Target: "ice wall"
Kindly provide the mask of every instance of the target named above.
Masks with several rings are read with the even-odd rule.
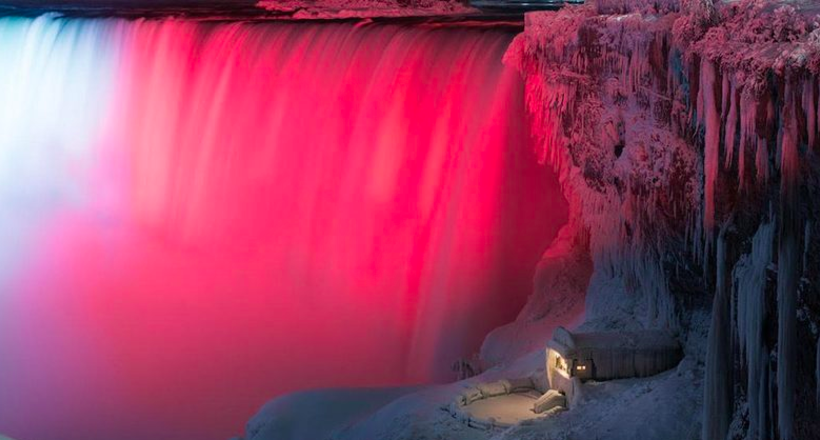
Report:
[[[565,220],[565,207],[554,174],[534,161],[526,125],[522,83],[516,71],[500,62],[513,34],[507,29],[359,24],[208,23],[180,20],[76,20],[47,17],[0,19],[0,237],[0,431],[20,439],[219,439],[240,431],[245,420],[267,399],[287,391],[324,386],[360,386],[428,381],[450,376],[450,363],[477,350],[486,331],[515,317],[531,288],[530,276],[541,252]]]
[[[813,438],[818,436],[816,401],[816,344],[820,314],[818,295],[815,219],[820,212],[817,205],[818,77],[820,70],[820,29],[812,2],[631,2],[601,1],[585,6],[528,14],[524,33],[516,38],[505,58],[525,76],[528,107],[534,117],[533,130],[541,137],[540,157],[558,170],[578,234],[585,235],[594,267],[586,294],[586,326],[595,328],[664,327],[679,331],[688,355],[705,363],[703,439]],[[713,314],[707,340],[699,336],[707,331],[696,318],[702,310]]]
[[[606,16],[598,16],[592,7],[566,9],[558,13],[534,13],[528,15],[524,33],[516,38],[506,56],[506,61],[522,70],[526,83],[528,108],[534,117],[533,128],[541,140],[540,152],[542,160],[557,169],[571,207],[571,223],[583,239],[594,266],[586,301],[586,321],[591,325],[606,328],[678,327],[680,323],[670,291],[672,280],[666,273],[666,265],[686,262],[683,256],[666,252],[667,239],[685,243],[694,217],[693,208],[699,200],[701,167],[695,150],[668,127],[657,124],[650,102],[656,95],[646,88],[644,76],[666,75],[666,66],[656,64],[663,61],[662,48],[652,41],[653,33],[638,32],[640,17],[626,16],[608,24]],[[609,24],[636,31],[619,38],[617,32],[604,33]],[[680,111],[670,105],[657,111]],[[628,45],[630,50],[623,54],[621,48]]]

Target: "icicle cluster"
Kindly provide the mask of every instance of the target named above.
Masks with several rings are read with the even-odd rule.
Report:
[[[758,333],[763,331],[765,308],[762,298],[765,281],[763,267],[775,261],[772,249],[771,226],[763,224],[753,241],[751,259],[753,271],[752,281],[736,278],[734,289],[738,298],[738,332],[741,350],[746,350],[747,398],[749,405],[749,438],[766,438],[775,425],[780,439],[794,438],[797,364],[797,295],[801,270],[800,235],[804,230],[800,211],[801,157],[817,147],[817,71],[808,60],[817,59],[818,47],[810,38],[816,32],[791,6],[784,6],[769,14],[759,6],[744,2],[721,11],[724,22],[706,31],[702,39],[687,46],[694,59],[701,58],[697,115],[704,132],[704,226],[707,245],[715,226],[716,214],[731,223],[730,210],[715,213],[716,198],[725,193],[737,192],[742,197],[754,193],[765,193],[776,184],[779,204],[775,220],[777,224],[777,318],[776,415],[767,413],[772,399],[767,388],[769,352],[764,352]],[[729,353],[710,353],[706,362],[729,362]],[[704,410],[706,424],[721,415]],[[750,209],[738,200],[734,209]],[[753,29],[753,33],[740,32],[740,26]],[[704,431],[704,439],[717,438]],[[767,206],[757,206],[763,213]],[[707,389],[707,406],[711,397]]]
[[[724,227],[718,239],[716,253],[716,292],[714,298],[712,310],[712,319],[708,337],[704,388],[705,388],[704,411],[705,415],[702,428],[702,439],[725,439],[731,419],[732,403],[731,367],[726,361],[729,356],[731,343],[730,308],[730,300],[727,282],[726,230]]]
[[[749,438],[763,438],[767,432],[767,420],[771,419],[769,412],[769,348],[765,346],[762,331],[767,316],[766,297],[767,274],[772,261],[775,230],[773,223],[763,223],[753,237],[751,251],[738,261],[733,272],[733,286],[735,302],[732,308],[735,312],[734,325],[737,330],[737,337],[741,360],[747,371],[747,398],[749,410]]]
[[[505,61],[517,67],[525,76],[529,109],[533,117],[533,130],[541,139],[540,158],[559,171],[568,201],[578,207],[577,214],[589,235],[589,246],[598,279],[616,281],[626,293],[624,314],[634,316],[628,325],[677,329],[679,325],[675,302],[670,292],[669,266],[674,266],[677,256],[668,255],[664,249],[666,238],[677,237],[682,242],[700,193],[697,152],[668,128],[672,113],[681,110],[672,106],[674,99],[667,94],[674,89],[667,85],[668,60],[664,49],[670,37],[669,22],[656,22],[647,34],[646,23],[639,15],[608,18],[599,16],[593,6],[564,9],[560,14],[536,13],[527,15],[525,32],[517,38],[508,51]],[[594,320],[596,307],[595,288],[588,293],[587,316]],[[653,85],[663,83],[662,91]]]

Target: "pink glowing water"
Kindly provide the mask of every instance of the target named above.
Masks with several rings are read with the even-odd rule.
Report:
[[[567,214],[553,173],[537,165],[529,144],[521,79],[500,61],[512,35],[503,30],[342,24],[205,24],[182,21],[77,21],[43,18],[0,20],[0,130],[0,225],[6,246],[0,253],[0,431],[24,440],[223,439],[241,432],[242,425],[265,400],[284,392],[313,387],[414,383],[442,380],[451,361],[475,352],[487,331],[514,318],[530,290],[534,265]]]

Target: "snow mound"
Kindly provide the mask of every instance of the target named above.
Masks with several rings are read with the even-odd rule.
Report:
[[[419,389],[415,387],[400,387],[396,388],[319,390],[293,393],[273,400],[265,405],[247,424],[245,440],[277,439],[282,440],[326,439],[367,416],[395,399]]]
[[[537,419],[514,427],[498,435],[495,440],[518,440],[569,439],[582,438],[616,440],[649,439],[680,440],[693,440],[699,437],[699,414],[702,397],[700,391],[701,376],[695,363],[690,360],[684,360],[676,370],[646,379],[632,379],[601,382],[588,382],[581,386],[581,395],[572,409],[547,418]]]

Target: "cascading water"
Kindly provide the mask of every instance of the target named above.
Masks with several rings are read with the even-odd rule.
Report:
[[[310,387],[422,382],[441,379],[451,361],[476,351],[484,334],[515,316],[529,292],[533,267],[567,214],[554,175],[531,156],[519,74],[500,63],[512,35],[503,29],[399,25],[207,23],[175,20],[72,20],[47,17],[0,19],[0,235],[0,431],[30,440],[119,439],[218,439],[232,435],[263,401],[280,393]]]

